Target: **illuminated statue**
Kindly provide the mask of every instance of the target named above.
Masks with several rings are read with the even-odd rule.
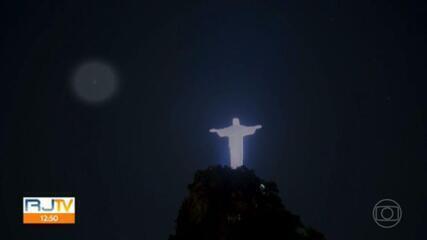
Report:
[[[243,165],[243,137],[254,134],[256,130],[261,128],[261,125],[252,126],[248,126],[240,125],[240,122],[238,118],[233,118],[231,126],[221,129],[210,129],[209,131],[213,133],[217,133],[221,137],[228,137],[229,142],[230,156],[230,166],[234,169]]]

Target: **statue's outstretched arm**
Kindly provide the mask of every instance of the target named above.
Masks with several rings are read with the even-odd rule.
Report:
[[[209,132],[213,133],[217,133],[220,137],[224,137],[225,135],[224,129],[210,129]]]
[[[251,126],[245,127],[244,132],[244,136],[250,135],[254,134],[256,130],[262,128],[262,126],[261,125],[257,125],[255,126]]]

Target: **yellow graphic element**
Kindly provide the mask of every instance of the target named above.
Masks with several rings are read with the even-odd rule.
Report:
[[[64,207],[66,212],[69,212],[70,209],[72,204],[74,204],[74,203],[73,199],[70,199],[69,203],[68,201],[68,206],[65,201],[66,200],[60,199],[54,199],[55,203],[57,203],[57,211],[61,211],[61,202]]]
[[[23,223],[26,224],[75,224],[75,214],[73,213],[61,213],[55,214],[35,213],[25,213],[23,216]]]

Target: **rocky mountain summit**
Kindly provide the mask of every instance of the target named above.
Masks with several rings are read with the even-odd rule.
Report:
[[[189,194],[181,205],[176,222],[176,233],[170,236],[168,240],[233,240],[237,239],[288,240],[324,240],[323,235],[315,230],[304,226],[301,222],[299,217],[289,212],[284,206],[278,194],[278,189],[275,183],[265,181],[257,177],[253,171],[243,166],[235,169],[225,166],[215,166],[204,170],[200,170],[195,173],[193,182],[188,186]]]

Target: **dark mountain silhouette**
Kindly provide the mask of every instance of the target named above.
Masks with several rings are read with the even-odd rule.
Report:
[[[283,240],[325,240],[322,234],[310,228],[305,227],[301,222],[298,216],[292,214],[284,207],[278,194],[276,183],[263,181],[255,175],[253,171],[243,166],[233,170],[229,167],[217,166],[196,172],[193,183],[188,186],[190,193],[181,206],[176,222],[176,233],[170,236],[169,240],[220,240],[249,239],[272,240],[278,239]]]

